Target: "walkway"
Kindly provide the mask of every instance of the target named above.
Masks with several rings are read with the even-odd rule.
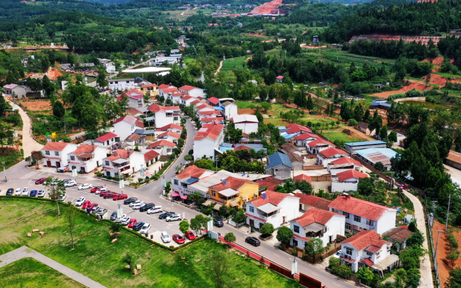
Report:
[[[224,61],[223,59],[220,63],[218,68],[214,75],[216,78],[216,76],[220,71],[223,65],[223,61]]]
[[[419,199],[412,194],[404,190],[404,194],[410,199],[414,206],[415,212],[415,217],[417,222],[417,226],[424,238],[423,247],[426,251],[429,251],[428,247],[427,234],[427,226],[425,222],[425,216],[424,212],[423,207]],[[426,253],[420,267],[421,277],[421,283],[419,287],[429,287],[434,288],[433,281],[431,265],[429,253]]]
[[[24,158],[31,156],[31,152],[34,151],[41,150],[43,146],[39,143],[35,141],[35,140],[32,136],[32,129],[30,117],[27,114],[21,107],[8,100],[8,102],[13,106],[14,104],[17,108],[21,117],[23,122],[22,141],[22,148],[24,151]]]
[[[26,246],[22,246],[22,247],[7,253],[0,255],[0,268],[16,261],[20,259],[30,257],[35,259],[41,262],[72,279],[88,287],[95,288],[104,288],[104,286],[77,272],[61,264]]]

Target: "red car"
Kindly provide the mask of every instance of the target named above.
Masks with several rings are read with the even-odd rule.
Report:
[[[36,179],[35,184],[43,184],[46,180],[46,178],[41,178],[37,180]]]
[[[83,209],[87,209],[91,204],[92,203],[88,200],[86,201],[85,201],[81,207]]]
[[[184,244],[185,242],[184,238],[178,234],[174,234],[172,237],[175,242],[179,244]]]
[[[103,188],[103,186],[97,186],[93,187],[90,191],[92,193],[94,193],[99,190]]]
[[[116,200],[121,200],[126,199],[128,198],[127,194],[116,194],[113,198],[114,202]]]
[[[91,212],[96,206],[97,208],[98,204],[97,203],[94,203],[90,204],[88,207],[87,205],[87,210],[89,208]]]
[[[195,240],[196,238],[194,234],[190,231],[188,231],[185,235],[186,238],[190,240]]]
[[[128,228],[133,228],[134,226],[137,222],[137,220],[135,219],[131,219],[128,225]]]
[[[117,195],[117,193],[109,191],[110,192],[106,192],[103,197],[104,199],[111,198],[112,198]]]

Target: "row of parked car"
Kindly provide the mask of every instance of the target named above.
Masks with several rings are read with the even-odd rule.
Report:
[[[26,187],[24,188],[16,188],[18,189],[11,188],[7,189],[6,194],[8,196],[23,196],[38,197],[42,198],[45,197],[46,193],[44,190],[34,190],[28,191],[30,190]]]

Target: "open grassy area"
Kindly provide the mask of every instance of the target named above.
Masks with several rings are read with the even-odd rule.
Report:
[[[37,251],[70,268],[75,270],[108,287],[211,287],[215,286],[212,270],[212,265],[209,261],[214,253],[220,252],[227,254],[229,267],[228,271],[224,276],[226,284],[230,287],[285,287],[299,287],[299,285],[269,270],[258,268],[256,261],[249,262],[235,253],[226,249],[224,245],[208,239],[204,239],[173,253],[147,241],[143,238],[123,230],[117,242],[111,244],[111,238],[109,234],[110,225],[107,221],[99,222],[92,217],[82,213],[76,212],[74,232],[76,244],[75,250],[71,251],[71,241],[66,214],[71,209],[61,204],[62,217],[56,217],[57,209],[55,202],[41,201],[25,198],[12,198],[0,197],[0,255],[25,245]],[[121,259],[127,254],[131,254],[136,264],[142,264],[140,274],[135,277],[125,269]],[[26,233],[38,228],[46,233],[43,238],[36,233],[30,238],[26,237]]]
[[[336,131],[328,132],[326,131],[322,133],[322,135],[328,138],[331,142],[336,141],[343,141],[346,143],[352,142],[356,142],[363,141],[362,139],[356,138],[347,134],[342,132]]]
[[[187,19],[187,18],[196,14],[198,13],[194,10],[177,10],[175,11],[164,11],[163,14],[168,18],[178,21],[183,21]]]
[[[232,71],[238,67],[243,67],[245,60],[245,59],[250,56],[242,56],[240,57],[230,58],[223,61],[223,65],[221,69],[221,71],[226,72]]]
[[[449,106],[447,105],[438,104],[434,103],[426,102],[416,101],[408,100],[406,101],[402,101],[402,103],[410,104],[415,105],[423,105],[425,109],[426,108],[431,109],[435,109],[439,107],[442,108],[449,108]]]
[[[4,267],[0,268],[0,287],[8,287],[13,288],[18,287],[24,287],[51,288],[58,287],[62,288],[67,287],[85,287],[85,286],[66,276],[60,273],[48,266],[32,258],[23,258],[12,263]]]

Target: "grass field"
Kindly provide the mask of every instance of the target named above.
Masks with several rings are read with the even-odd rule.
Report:
[[[232,71],[238,67],[243,67],[243,63],[244,63],[246,58],[250,56],[242,56],[240,57],[230,58],[223,61],[223,65],[221,69],[221,71],[226,72]]]
[[[425,109],[426,108],[431,109],[436,109],[438,107],[442,108],[446,108],[450,107],[447,105],[435,104],[437,103],[424,102],[408,100],[406,101],[402,101],[402,103],[404,103],[416,105],[423,105]]]
[[[60,273],[48,266],[32,258],[23,258],[12,263],[4,267],[0,268],[0,287],[10,287],[8,288],[25,287],[50,288],[58,287],[62,288],[87,287]]]
[[[25,245],[80,273],[108,287],[215,287],[210,260],[214,253],[224,253],[228,258],[229,268],[227,273],[223,275],[229,287],[296,287],[300,286],[269,270],[259,268],[255,261],[249,262],[232,251],[227,250],[224,245],[208,239],[204,239],[173,253],[151,243],[140,237],[123,230],[117,242],[111,244],[111,238],[109,234],[110,225],[107,221],[99,222],[93,218],[82,213],[76,212],[74,232],[76,249],[71,252],[71,239],[66,215],[71,208],[60,205],[64,217],[56,218],[57,208],[55,203],[24,198],[20,199],[2,197],[0,201],[0,209],[2,216],[0,220],[0,255]],[[142,264],[139,276],[133,277],[129,271],[123,268],[126,264],[121,262],[126,253],[132,255],[135,264]],[[36,228],[40,229],[46,233],[44,238],[34,233],[31,238],[26,237],[26,233]]]
[[[178,10],[176,11],[164,11],[163,14],[167,16],[165,17],[172,19],[176,21],[183,21],[187,19],[187,18],[196,14],[198,13],[194,10]]]
[[[326,131],[321,134],[326,137],[331,141],[331,142],[339,140],[340,141],[344,141],[345,143],[352,142],[357,142],[362,141],[361,139],[353,137],[342,132],[335,131],[331,132],[328,132]]]

